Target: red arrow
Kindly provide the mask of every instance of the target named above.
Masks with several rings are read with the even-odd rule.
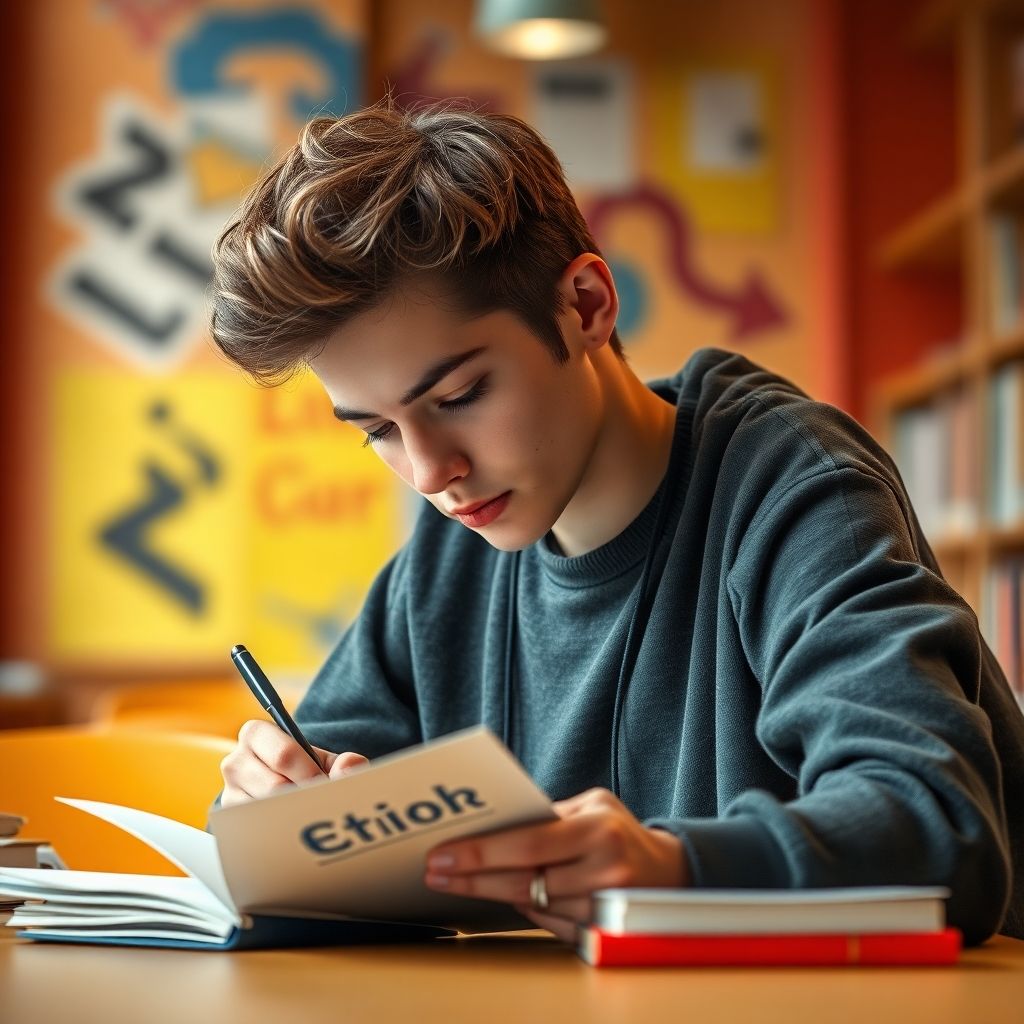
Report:
[[[601,238],[607,220],[616,213],[634,207],[646,208],[667,228],[670,268],[681,288],[699,304],[715,308],[732,317],[731,340],[736,341],[758,332],[784,326],[790,320],[787,312],[774,297],[760,272],[755,269],[748,270],[745,282],[739,290],[731,292],[701,277],[695,268],[691,253],[693,232],[682,210],[664,193],[651,184],[642,184],[630,191],[600,198],[592,204],[586,214],[586,220],[597,238]]]

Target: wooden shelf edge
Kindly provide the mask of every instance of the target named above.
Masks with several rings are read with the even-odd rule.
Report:
[[[936,354],[926,362],[909,370],[893,375],[880,385],[877,392],[876,408],[884,414],[890,414],[896,410],[914,405],[968,379],[985,357],[986,350],[975,342]]]
[[[988,349],[988,358],[991,365],[1000,364],[1024,356],[1024,322],[1013,330],[996,336]]]
[[[1024,523],[1019,523],[1015,526],[994,526],[990,528],[990,540],[993,551],[999,554],[1016,551],[1024,555]]]
[[[990,201],[997,201],[1003,193],[1014,186],[1024,186],[1024,144],[1017,144],[1014,148],[993,160],[982,174],[982,195]]]
[[[972,204],[962,186],[934,202],[899,228],[889,234],[878,249],[878,262],[882,270],[893,271],[918,266],[953,265],[960,257],[960,245],[954,244],[952,258],[944,252],[936,257],[936,250],[942,249],[944,236],[962,234]]]
[[[949,46],[957,22],[961,16],[976,11],[980,14],[993,13],[1010,6],[1013,0],[932,0],[921,9],[911,25],[910,34],[910,45],[917,49],[927,51]]]

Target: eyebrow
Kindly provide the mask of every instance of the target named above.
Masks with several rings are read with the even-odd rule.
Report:
[[[486,346],[480,346],[465,352],[445,358],[429,367],[417,382],[400,397],[400,405],[406,407],[433,388],[442,380],[461,366],[485,351]],[[372,419],[380,418],[378,413],[357,410],[335,405],[333,409],[334,416],[341,421]]]

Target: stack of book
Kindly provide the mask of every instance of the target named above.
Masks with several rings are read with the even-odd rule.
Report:
[[[579,931],[578,953],[586,962],[595,966],[733,966],[940,965],[956,963],[961,945],[960,931],[945,926],[944,902],[950,890],[934,887],[885,887],[805,890],[713,890],[613,889],[595,892],[592,925]]]
[[[64,866],[50,844],[44,840],[27,838],[17,835],[25,819],[17,815],[0,812],[0,868],[63,868]],[[21,904],[22,900],[0,894],[0,921],[6,920],[14,909]]]

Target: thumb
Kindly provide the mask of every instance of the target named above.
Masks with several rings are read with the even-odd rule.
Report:
[[[356,771],[368,765],[369,761],[365,756],[352,752],[346,752],[339,754],[333,754],[325,751],[323,755],[325,765],[330,779],[337,779]]]

